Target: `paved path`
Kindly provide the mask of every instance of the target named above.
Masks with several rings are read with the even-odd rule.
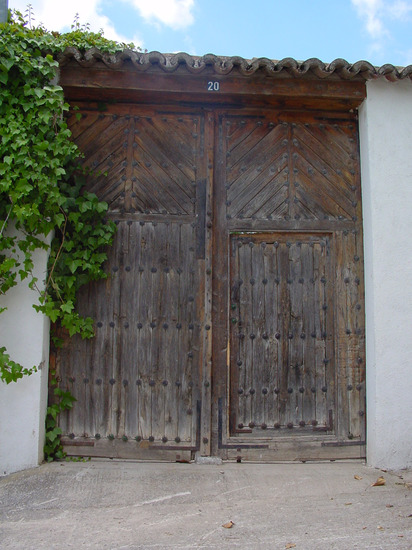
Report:
[[[412,471],[396,475],[369,468],[360,463],[254,464],[227,463],[220,465],[145,463],[95,460],[83,463],[66,462],[49,464],[0,479],[0,548],[25,550],[74,549],[92,548],[101,550],[168,549],[269,549],[334,550],[371,549],[412,550]],[[387,483],[379,487],[370,486],[381,474]],[[235,523],[229,530],[221,526],[231,520]]]

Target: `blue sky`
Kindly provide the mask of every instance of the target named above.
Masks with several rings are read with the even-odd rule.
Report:
[[[339,57],[351,62],[365,59],[376,65],[387,63],[404,66],[412,63],[412,0],[178,0],[31,0],[36,22],[41,22],[50,30],[64,31],[69,29],[77,12],[81,23],[89,23],[92,30],[104,29],[105,37],[136,44],[149,51],[173,52],[184,51],[194,55],[213,53],[220,55],[238,55],[245,58],[264,57],[275,59],[290,57],[300,60],[316,57],[327,63]],[[28,2],[24,0],[9,0],[9,8],[25,11]]]

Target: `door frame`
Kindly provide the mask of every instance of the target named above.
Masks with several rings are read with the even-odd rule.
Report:
[[[349,117],[356,119],[355,111],[366,96],[365,80],[358,76],[350,80],[340,80],[336,77],[321,79],[311,76],[298,78],[282,73],[282,78],[269,77],[260,70],[249,75],[235,68],[227,74],[215,74],[213,69],[197,73],[189,71],[188,65],[182,66],[182,70],[166,73],[163,67],[155,63],[143,72],[136,71],[132,63],[111,66],[101,60],[84,65],[74,58],[67,58],[61,68],[60,81],[69,102],[74,106],[78,101],[102,105],[115,101],[126,109],[129,104],[141,105],[149,109],[153,106],[203,112],[205,117],[206,192],[205,241],[205,327],[212,328],[207,332],[203,354],[203,367],[201,397],[201,435],[199,443],[201,455],[217,454],[225,458],[238,458],[238,449],[242,449],[242,458],[259,458],[260,453],[238,445],[232,449],[226,448],[227,443],[223,430],[227,423],[223,400],[227,398],[227,347],[221,332],[226,329],[216,299],[228,284],[228,275],[215,270],[217,256],[222,257],[225,253],[216,229],[223,214],[222,210],[213,211],[212,204],[222,204],[225,198],[222,187],[217,184],[223,177],[223,167],[218,158],[219,145],[218,120],[222,114],[232,112],[277,112],[280,120],[297,120],[301,115],[334,119],[337,123]],[[279,223],[275,231],[293,230],[290,224]],[[209,82],[218,82],[217,86],[210,91]],[[246,231],[251,229],[245,225]]]

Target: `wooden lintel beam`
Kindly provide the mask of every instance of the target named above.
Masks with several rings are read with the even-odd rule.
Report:
[[[324,100],[344,100],[351,104],[351,107],[359,105],[367,95],[364,81],[356,81],[285,78],[273,78],[262,76],[247,77],[226,75],[221,76],[180,74],[144,73],[128,70],[112,70],[100,68],[84,68],[73,66],[61,68],[60,82],[64,89],[77,90],[77,97],[82,90],[97,91],[120,91],[123,95],[127,92],[141,92],[164,93],[172,96],[176,94],[190,94],[198,100],[220,103],[225,98],[241,98],[245,96],[254,97],[275,97],[281,99],[296,99],[300,98]]]

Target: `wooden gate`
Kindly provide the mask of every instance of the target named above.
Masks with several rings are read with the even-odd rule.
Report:
[[[61,418],[65,448],[70,454],[180,460],[189,460],[196,451],[234,459],[270,460],[363,457],[365,437],[364,337],[362,237],[357,126],[354,116],[341,116],[334,120],[297,113],[203,109],[146,108],[130,105],[114,106],[102,113],[91,105],[81,105],[82,119],[69,119],[74,138],[85,155],[85,164],[97,174],[88,180],[87,188],[109,203],[109,215],[119,227],[107,264],[108,279],[85,288],[79,299],[81,313],[94,317],[96,336],[92,341],[68,340],[55,357],[62,387],[70,389],[77,401],[72,411]]]

